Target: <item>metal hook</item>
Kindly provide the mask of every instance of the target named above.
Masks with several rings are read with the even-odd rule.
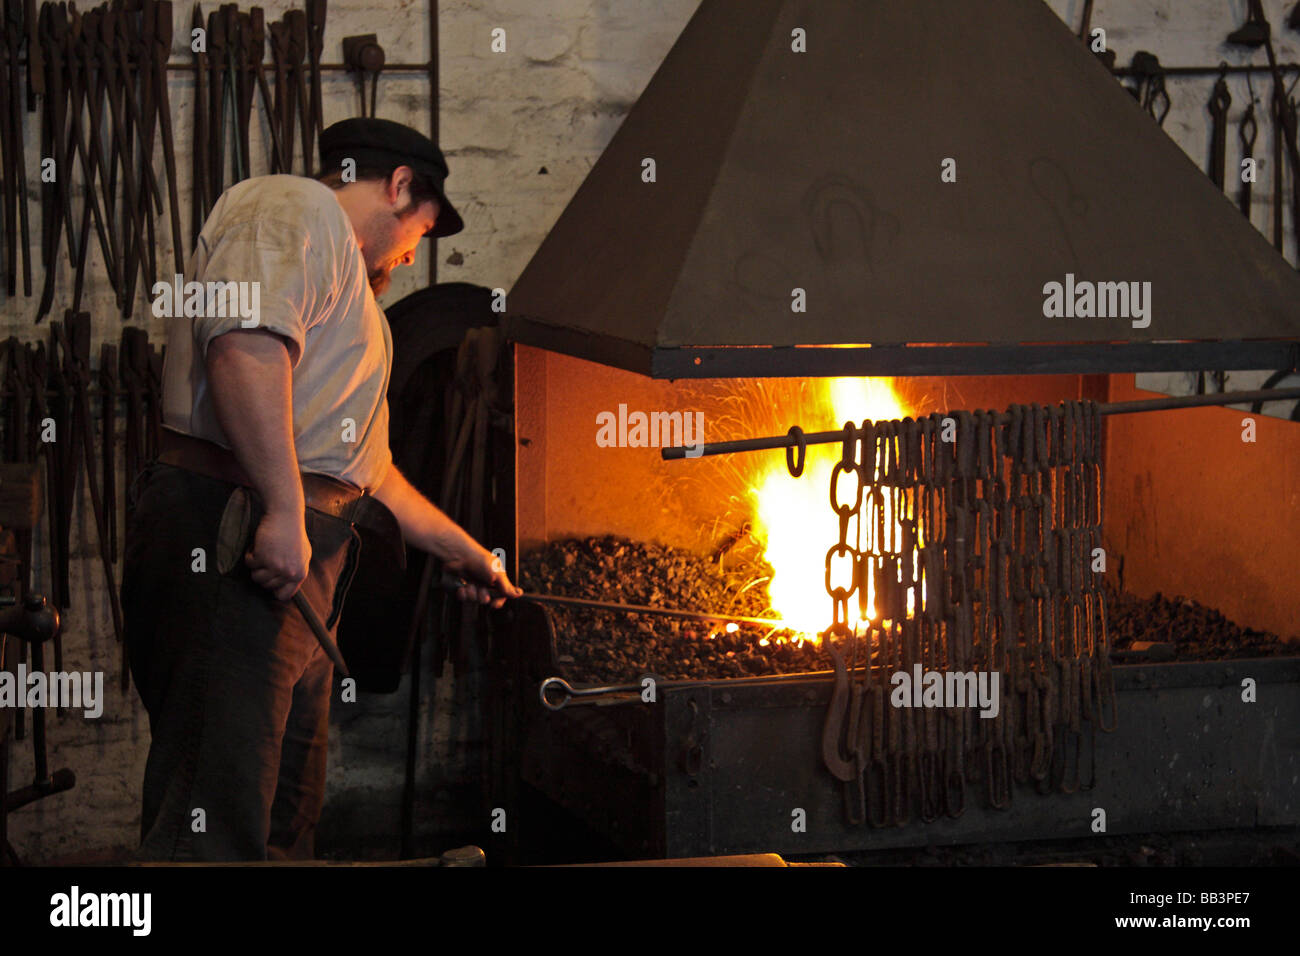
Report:
[[[806,443],[803,430],[797,425],[791,427],[788,433],[789,437],[793,440],[793,444],[786,446],[786,458],[788,470],[791,476],[796,478],[800,477],[803,471],[806,458]]]

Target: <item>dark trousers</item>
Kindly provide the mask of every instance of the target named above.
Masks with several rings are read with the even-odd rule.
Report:
[[[152,740],[144,776],[140,859],[219,861],[312,858],[314,833],[324,798],[328,722],[333,666],[296,608],[253,582],[243,561],[225,577],[217,572],[216,541],[220,516],[235,485],[163,463],[152,462],[135,479],[128,504],[122,602],[131,672],[150,719]],[[308,509],[305,526],[313,553],[302,592],[333,634],[358,556],[359,538],[348,521]]]

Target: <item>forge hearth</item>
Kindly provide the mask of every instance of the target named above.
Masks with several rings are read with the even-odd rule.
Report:
[[[823,645],[788,630],[743,623],[731,626],[719,622],[679,620],[643,614],[552,606],[547,611],[554,637],[556,673],[574,684],[606,685],[633,682],[650,673],[668,680],[719,680],[831,671],[834,662]],[[528,591],[617,603],[756,617],[772,614],[766,585],[773,568],[757,555],[740,556],[725,545],[737,543],[734,535],[711,555],[612,536],[556,541],[523,557],[519,580]],[[1160,660],[1142,644],[1167,645],[1169,659],[1199,661],[1287,656],[1300,653],[1300,634],[1286,638],[1268,631],[1239,625],[1214,608],[1186,598],[1157,595],[1142,599],[1107,582],[1105,586],[1108,629],[1116,659]]]
[[[1227,456],[1240,416],[1217,408],[1105,419],[1104,545],[1110,565],[1103,586],[1110,607],[1117,728],[1112,734],[1082,727],[1092,756],[1080,769],[1091,789],[1039,794],[1033,780],[1018,782],[1005,808],[993,808],[985,767],[967,764],[961,799],[937,813],[916,792],[857,823],[842,780],[830,774],[821,748],[835,687],[834,664],[821,644],[781,645],[767,629],[552,607],[520,607],[505,645],[514,730],[501,747],[519,758],[527,792],[605,836],[625,855],[668,855],[775,850],[796,853],[1007,840],[1088,837],[1092,809],[1107,808],[1109,833],[1288,825],[1300,821],[1300,804],[1288,782],[1300,769],[1300,750],[1278,740],[1275,728],[1300,718],[1300,659],[1274,635],[1291,636],[1295,616],[1279,558],[1290,546],[1255,497],[1206,495],[1204,443]],[[602,447],[595,440],[600,413],[620,407],[704,412],[706,442],[782,433],[793,423],[811,431],[869,417],[859,405],[836,406],[837,383],[813,380],[662,382],[518,345],[516,352],[519,577],[531,591],[748,617],[780,617],[780,605],[764,592],[764,561],[750,493],[770,470],[787,467],[780,452],[666,463],[656,448]],[[893,380],[900,406],[916,417],[941,409],[1006,407],[1026,399],[1047,404],[1089,396],[1111,401],[1137,397],[1123,376],[1028,376]],[[545,678],[562,677],[575,686],[635,683],[648,672],[666,682],[652,707],[627,694],[592,700],[573,698],[558,712],[544,708],[537,694]],[[1125,663],[1138,641],[1172,644],[1176,663]],[[1274,556],[1247,566],[1230,588],[1222,570],[1244,551]],[[1288,479],[1270,474],[1259,457],[1246,478],[1267,493]],[[1291,441],[1282,421],[1259,420],[1270,443]],[[829,513],[826,484],[806,473],[819,509]],[[1252,680],[1258,704],[1242,704],[1242,681]],[[791,831],[791,812],[807,813],[808,831]],[[1220,443],[1211,436],[1231,417],[1235,430]],[[1120,589],[1120,568],[1133,593]]]
[[[559,607],[549,609],[556,639],[556,661],[567,679],[588,683],[628,682],[648,672],[670,680],[739,678],[829,670],[832,662],[825,649],[796,637],[790,630],[742,623],[729,626],[721,622],[680,620],[652,615]],[[688,550],[612,537],[561,540],[525,556],[520,566],[520,582],[529,591],[629,604],[752,617],[770,616],[770,603],[766,583],[773,569],[757,555],[738,556],[733,549],[720,549],[708,557]]]

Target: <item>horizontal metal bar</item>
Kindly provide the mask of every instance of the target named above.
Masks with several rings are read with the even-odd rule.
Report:
[[[573,684],[558,676],[551,676],[539,683],[539,695],[544,706],[553,711],[562,710],[573,697],[595,702],[609,695],[635,694],[638,700],[642,684],[605,685]],[[694,690],[705,687],[716,687],[729,690],[737,685],[746,686],[756,685],[779,686],[793,682],[810,681],[832,682],[835,678],[835,672],[831,670],[753,676],[742,678],[717,678],[662,680],[656,682],[656,690],[683,688]],[[556,704],[551,704],[547,696],[550,691],[565,694],[564,699]],[[651,672],[647,671],[646,676],[651,676]]]
[[[1055,344],[886,345],[854,347],[655,347],[648,373],[654,378],[920,376],[1002,374],[1091,374],[1218,369],[1295,369],[1300,363],[1300,341],[1263,341]],[[596,353],[608,339],[588,336]],[[552,347],[544,340],[539,347]],[[648,374],[644,368],[630,369]]]
[[[433,65],[432,63],[417,64],[405,63],[386,63],[380,72],[423,72],[427,74]],[[193,61],[168,62],[166,68],[170,71],[194,72],[195,66]],[[319,65],[322,71],[335,72],[345,72],[354,69],[347,64],[343,63],[323,63]],[[261,69],[265,72],[272,73],[275,67],[273,61],[260,64]],[[25,56],[19,60],[20,67],[26,68],[27,63]],[[303,66],[309,68],[309,64],[304,62]]]
[[[1193,65],[1169,67],[1161,67],[1159,75],[1170,76],[1194,76],[1217,75],[1221,73],[1236,74],[1271,74],[1273,70],[1266,64],[1259,65],[1217,66],[1199,66]],[[1110,71],[1116,78],[1148,76],[1148,72],[1127,67],[1116,67]],[[1278,68],[1282,73],[1300,71],[1300,64],[1290,63],[1286,64],[1278,64]]]
[[[1121,414],[1198,407],[1230,405],[1272,401],[1287,401],[1300,398],[1300,388],[1287,388],[1236,392],[1214,393],[1190,396],[1168,396],[1160,399],[1140,400],[1103,404],[1099,406],[1102,414]]]
[[[1300,399],[1300,388],[1236,392],[1131,401],[1098,405],[1098,411],[1103,415],[1136,413],[1197,407],[1242,404],[1264,401]],[[706,443],[699,449],[676,446],[661,448],[662,460],[678,460],[722,454],[791,448],[803,445],[827,444],[844,441],[844,431],[840,430],[805,433],[799,441],[789,435],[763,437],[722,442]],[[1011,420],[1007,414],[1000,414],[996,416],[996,424],[1006,424]]]
[[[1210,66],[1190,65],[1161,67],[1160,74],[1166,76],[1192,76],[1217,75],[1223,72],[1231,74],[1271,74],[1272,70],[1266,63],[1261,65]],[[431,64],[385,64],[381,72],[398,71],[429,71]],[[1118,79],[1150,75],[1146,71],[1133,69],[1129,67],[1115,67],[1109,72]],[[167,70],[193,71],[193,62],[180,61],[167,63]],[[352,68],[345,63],[321,63],[320,69],[330,71],[346,71]],[[1278,69],[1283,73],[1300,72],[1300,63],[1278,63]],[[261,63],[263,70],[274,70],[273,62]],[[27,57],[20,57],[19,64],[24,69],[27,65]]]
[[[577,607],[594,610],[664,616],[683,619],[724,623],[744,623],[771,627],[782,630],[798,631],[802,629],[790,625],[783,620],[669,609],[552,595],[544,595],[526,592],[519,599],[534,601],[538,603]]]
[[[429,63],[420,64],[400,63],[385,63],[380,72],[384,73],[393,72],[422,72],[427,74],[431,67]],[[327,72],[343,72],[354,71],[352,67],[343,63],[321,63],[320,70]],[[167,63],[167,69],[172,71],[193,72],[196,65],[192,62],[171,62]],[[268,62],[260,65],[262,70],[267,73],[274,73],[274,63]]]

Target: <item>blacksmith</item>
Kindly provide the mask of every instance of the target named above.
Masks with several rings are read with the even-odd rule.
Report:
[[[456,234],[464,225],[442,189],[448,168],[438,147],[413,129],[379,119],[353,119],[331,126],[321,136],[322,171],[317,179],[271,175],[241,182],[222,194],[202,230],[185,278],[200,283],[257,283],[258,315],[245,319],[238,309],[208,308],[196,316],[177,309],[168,320],[162,452],[132,485],[122,592],[131,670],[150,718],[152,741],[145,773],[140,858],[170,860],[309,859],[324,795],[327,735],[333,665],[291,599],[299,590],[333,635],[360,549],[354,524],[389,508],[407,542],[437,557],[468,582],[459,597],[499,606],[519,593],[491,554],[420,494],[394,467],[389,447],[386,391],[393,357],[390,328],[374,297],[387,289],[392,268],[411,263],[421,237]],[[223,577],[215,559],[218,523],[233,489],[248,487],[259,507],[244,563]]]

